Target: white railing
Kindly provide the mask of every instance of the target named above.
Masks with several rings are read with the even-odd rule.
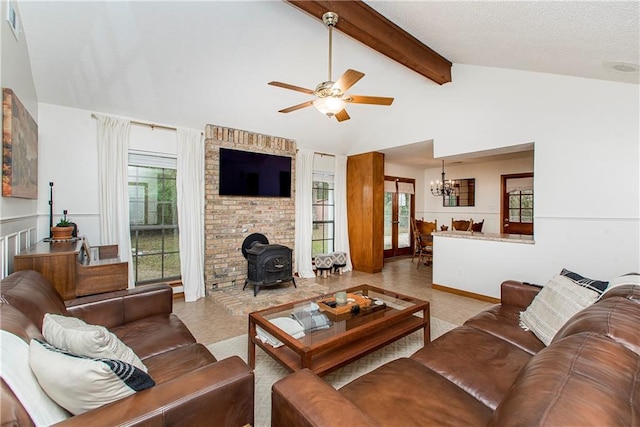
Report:
[[[20,230],[0,237],[0,279],[2,279],[8,275],[13,271],[13,259],[14,255],[25,249],[33,243],[31,238],[35,239],[36,233],[36,227],[31,227],[29,228]]]

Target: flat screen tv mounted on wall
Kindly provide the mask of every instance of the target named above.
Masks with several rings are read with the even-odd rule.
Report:
[[[219,165],[219,195],[226,196],[287,197],[291,197],[291,158],[289,157],[237,150],[220,148]]]

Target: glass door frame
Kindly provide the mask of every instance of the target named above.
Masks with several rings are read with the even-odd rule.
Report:
[[[407,255],[411,255],[414,248],[414,240],[410,224],[415,215],[415,179],[411,178],[405,178],[389,176],[384,175],[384,180],[388,181],[412,183],[414,186],[414,194],[411,194],[410,210],[409,215],[409,224],[407,224],[409,236],[409,246],[404,248],[399,248],[399,218],[398,214],[399,208],[399,194],[396,190],[392,197],[392,225],[391,235],[392,241],[391,248],[383,250],[384,258]]]

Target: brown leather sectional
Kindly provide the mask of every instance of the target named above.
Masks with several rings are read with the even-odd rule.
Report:
[[[237,356],[218,361],[202,344],[198,343],[182,321],[172,313],[172,289],[166,285],[154,285],[82,298],[64,302],[48,280],[35,271],[26,270],[14,273],[1,281],[0,327],[22,338],[28,342],[33,338],[44,339],[41,333],[44,313],[52,313],[78,317],[90,324],[103,325],[114,333],[142,359],[156,385],[113,403],[71,418],[58,425],[73,426],[105,426],[128,425],[163,426],[243,426],[254,422],[254,372]],[[8,386],[2,380],[0,387],[1,426],[32,426],[33,422]]]
[[[274,384],[272,398],[272,426],[280,426],[493,426],[640,426],[640,286],[624,285],[610,290],[596,303],[570,318],[547,348],[530,332],[519,328],[519,313],[527,307],[539,291],[538,287],[508,280],[501,285],[501,304],[481,313],[425,346],[410,357],[392,361],[336,390],[308,370],[297,371]]]

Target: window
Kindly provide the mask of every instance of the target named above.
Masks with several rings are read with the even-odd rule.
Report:
[[[7,20],[15,38],[19,41],[19,36],[20,30],[19,23],[19,17],[17,11],[15,7],[14,0],[9,0],[7,3]]]
[[[312,248],[312,255],[313,259],[318,254],[334,252],[334,189],[333,174],[324,172],[314,172],[312,192],[313,225]]]
[[[533,223],[533,189],[528,189],[524,190],[516,189],[509,192],[509,222],[529,223]]]
[[[129,154],[129,203],[131,246],[133,267],[136,284],[142,284],[180,279],[180,266],[178,237],[179,233],[177,219],[176,172],[175,159],[135,154]]]

